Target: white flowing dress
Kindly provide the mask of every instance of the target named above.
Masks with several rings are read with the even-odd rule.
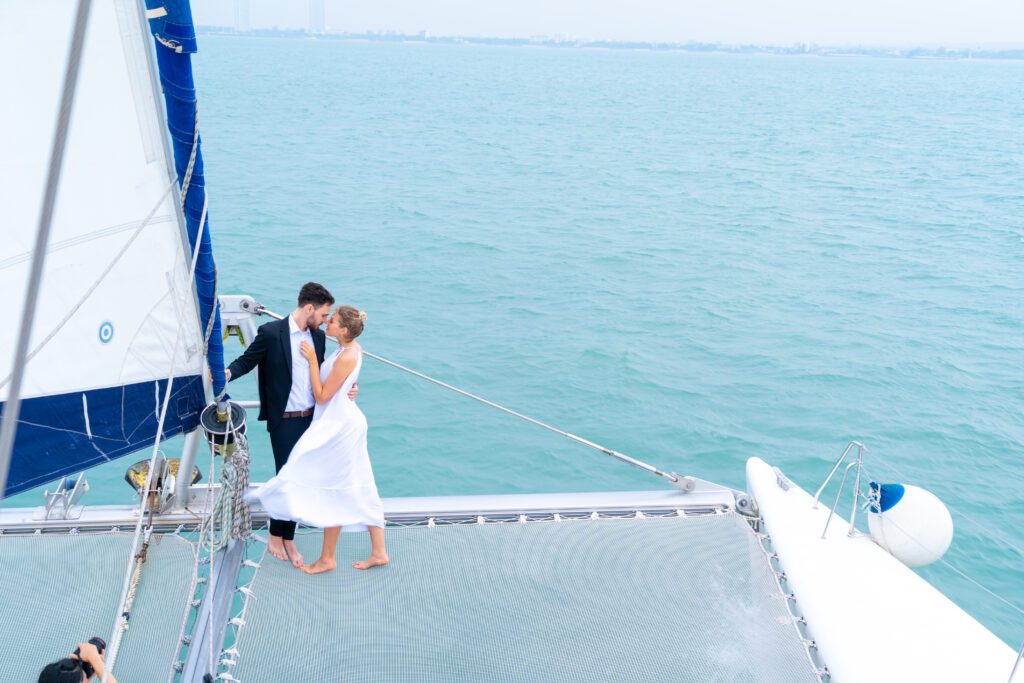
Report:
[[[325,383],[335,362],[345,352],[359,353],[355,368],[330,401],[316,405],[311,425],[298,441],[278,475],[249,495],[250,500],[258,500],[271,518],[296,521],[308,526],[323,528],[341,526],[344,532],[365,531],[368,526],[385,527],[382,505],[376,487],[367,448],[367,421],[361,410],[347,395],[358,378],[362,363],[362,354],[348,347],[342,347],[321,365],[321,381]]]

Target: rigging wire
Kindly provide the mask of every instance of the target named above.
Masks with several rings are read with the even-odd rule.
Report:
[[[138,555],[136,554],[146,507],[152,486],[163,428],[169,404],[178,354],[182,338],[181,327],[179,327],[171,357],[164,397],[161,407],[145,484],[141,492],[139,512],[131,549],[131,561],[128,566],[119,602],[119,610],[110,641],[108,659],[101,683],[106,683],[108,675],[113,669],[123,635],[128,626],[130,611],[129,597],[136,568],[141,572],[141,563],[137,561],[140,554],[144,561],[149,535],[147,531],[146,543]],[[206,226],[207,201],[204,196],[204,205],[193,249],[189,274],[190,283],[194,277],[203,232]]]
[[[945,559],[940,557],[937,561],[976,587],[1018,613],[1024,616],[1024,609],[1004,598]],[[877,499],[871,494],[865,494],[857,488],[854,493],[855,500],[864,499],[863,509],[878,505]],[[930,550],[919,539],[890,518],[886,521],[891,524],[908,538],[926,551]],[[1024,643],[1022,643],[1007,683],[1012,683],[1014,676],[1022,657],[1024,657]],[[865,533],[857,530],[858,535]],[[842,488],[842,483],[840,487],[840,495]],[[904,478],[903,474],[898,475]]]
[[[975,579],[948,561],[944,557],[940,557],[937,561],[1003,604],[1024,616],[1024,609],[1004,598]],[[906,530],[890,516],[886,520],[887,524],[891,524],[920,547],[927,551],[931,550],[913,534]],[[856,496],[865,500],[865,506],[877,506],[878,502],[872,498],[872,494],[865,494],[857,489]]]
[[[376,360],[490,406],[541,427],[562,435],[584,445],[594,448],[628,463],[663,476],[674,482],[678,480],[677,476],[669,475],[646,464],[556,428],[439,380],[364,350],[364,354]],[[946,560],[941,558],[939,562],[977,587],[1017,612],[1024,615],[1024,609],[1002,597]],[[256,314],[264,314],[279,320],[284,317],[270,311],[261,305],[256,305]],[[979,523],[978,526],[993,535],[997,540],[1001,540],[995,534]],[[1003,541],[1007,546],[1022,551],[1014,544]],[[977,521],[958,510],[965,518]],[[906,477],[897,471],[898,475],[906,479]],[[896,467],[889,466],[896,472]],[[859,491],[857,495],[864,496]],[[915,542],[920,543],[915,537]]]
[[[955,566],[944,558],[940,557],[938,562],[981,590],[1018,613],[1024,616],[1024,609],[1004,598]],[[925,550],[929,550],[918,538],[907,531],[890,517],[887,521],[915,543]],[[1007,683],[1012,683],[1021,660],[1024,655],[1024,642],[1021,646],[1016,657]],[[878,505],[877,501],[857,490],[854,495],[865,498],[867,505]]]
[[[565,437],[575,442],[599,451],[607,455],[638,468],[662,477],[676,485],[683,484],[684,478],[674,473],[668,473],[637,459],[552,426],[543,422],[466,391],[387,359],[364,350],[363,354],[378,361],[499,410],[530,423]],[[256,314],[265,314],[280,321],[284,317],[257,304]]]
[[[1024,615],[1024,609],[999,595],[954,565],[944,558],[938,558],[938,562],[948,568],[961,577],[1019,614]],[[886,521],[895,527],[902,533],[923,549],[931,550],[916,537],[890,518]],[[861,493],[860,495],[866,499],[872,504],[876,504]]]
[[[988,535],[992,540],[1009,548],[1019,553],[1022,558],[1024,558],[1024,548],[1009,540],[972,516],[963,511],[950,502],[943,501],[943,503],[953,512],[966,519]],[[914,480],[904,472],[889,461],[880,459],[875,463],[879,465],[884,469],[887,469],[905,482]]]

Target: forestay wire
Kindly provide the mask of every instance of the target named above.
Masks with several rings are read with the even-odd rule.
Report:
[[[565,437],[577,443],[599,451],[607,455],[638,468],[660,476],[676,485],[680,483],[681,477],[673,473],[668,473],[637,459],[570,433],[469,392],[387,359],[364,350],[362,354],[385,364],[479,402],[540,427]],[[261,305],[257,304],[255,310],[257,314],[264,314],[276,319],[281,320],[284,316],[268,310]]]

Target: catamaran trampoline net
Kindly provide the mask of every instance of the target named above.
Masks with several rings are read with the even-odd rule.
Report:
[[[336,572],[310,577],[267,555],[252,584],[253,594],[238,641],[239,657],[232,674],[244,683],[268,681],[706,681],[813,681],[818,680],[757,538],[743,518],[726,514],[683,518],[599,519],[389,528],[385,533],[392,564],[365,572],[350,568],[353,561],[364,558],[370,549],[367,534],[342,534]],[[322,535],[311,533],[298,536],[297,543],[308,562],[318,557]]]
[[[0,535],[0,580],[4,583],[3,612],[0,621],[0,640],[6,644],[0,663],[0,681],[36,681],[42,668],[48,663],[68,656],[76,644],[97,635],[108,641],[115,623],[120,593],[132,543],[131,533],[50,534],[34,535]],[[130,620],[113,672],[121,683],[166,681],[177,654],[179,632],[190,598],[194,561],[193,545],[177,535],[153,535]]]

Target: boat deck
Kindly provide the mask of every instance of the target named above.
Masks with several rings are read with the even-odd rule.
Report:
[[[193,586],[195,533],[156,533],[116,672],[120,681],[200,681],[212,662],[220,680],[385,681],[641,680],[646,681],[818,681],[820,673],[751,519],[735,512],[735,492],[697,479],[693,490],[384,499],[390,566],[360,573],[349,565],[368,554],[368,534],[342,534],[336,572],[310,577],[264,553],[263,530],[218,560],[217,581]],[[68,646],[94,635],[109,636],[132,536],[98,529],[129,528],[131,507],[84,507],[72,521],[40,520],[40,509],[0,510],[0,576],[6,585],[24,588],[9,594],[0,635],[24,645],[0,663],[0,680],[21,680],[67,652]],[[204,489],[198,488],[191,509],[156,516],[156,529],[186,529],[203,516]],[[321,532],[301,530],[296,542],[309,562],[319,554]],[[253,519],[260,525],[266,516],[257,507]],[[210,565],[200,563],[202,576],[210,577]]]
[[[242,682],[265,680],[484,681],[584,681],[607,680],[668,681],[817,681],[764,553],[747,520],[732,512],[682,516],[666,511],[666,516],[617,515],[530,521],[440,523],[388,529],[387,542],[392,562],[386,568],[360,572],[349,565],[369,553],[367,534],[342,534],[336,571],[311,578],[266,554],[251,586],[252,596],[237,642],[237,664],[229,673]],[[319,555],[321,533],[300,534],[296,544],[310,561]]]
[[[132,533],[100,533],[0,534],[0,580],[4,585],[3,618],[0,622],[0,640],[8,644],[0,661],[0,681],[35,681],[44,665],[67,656],[76,644],[96,635],[108,641],[116,618],[127,558],[132,545]],[[191,598],[194,561],[194,545],[176,534],[154,534],[132,614],[115,666],[117,679],[126,683],[136,681],[165,682],[177,658],[179,633]]]

